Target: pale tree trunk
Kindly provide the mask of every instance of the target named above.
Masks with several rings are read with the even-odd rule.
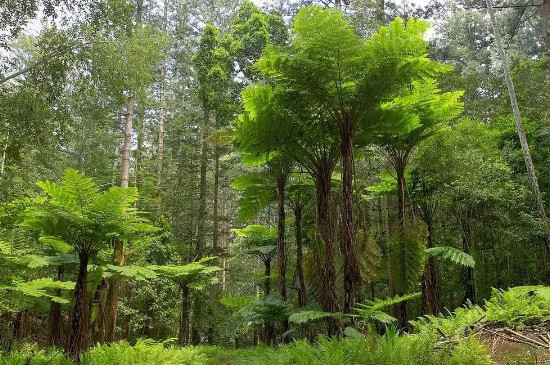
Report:
[[[132,127],[135,101],[131,96],[127,101],[127,110],[125,120],[123,151],[122,152],[121,183],[121,188],[127,188],[129,185],[129,171],[133,129]],[[115,341],[119,289],[121,281],[119,277],[115,276],[109,280],[109,287],[107,296],[106,315],[107,316],[105,332],[105,341],[109,343]],[[114,241],[113,261],[115,265],[122,265],[124,257],[124,249],[122,241]]]
[[[492,4],[492,0],[486,0],[492,26],[496,42],[500,55],[504,74],[508,90],[516,126],[527,171],[528,178],[532,194],[535,200],[538,215],[542,219],[545,237],[544,242],[546,255],[545,262],[545,271],[544,275],[547,283],[550,282],[550,227],[548,224],[544,202],[539,187],[526,136],[524,130],[516,95],[513,81],[511,75],[507,57],[499,31],[496,26],[494,10]],[[550,7],[549,0],[546,0],[541,3],[541,16],[543,11],[549,11],[546,15],[550,14]],[[545,34],[545,42],[550,42],[547,38],[548,34]],[[545,21],[550,20],[546,17]]]
[[[122,155],[121,178],[121,187],[124,188],[129,186],[129,172],[132,141],[133,125],[132,127],[134,113],[135,101],[131,96],[127,101],[127,109],[125,117],[124,136],[123,148]]]
[[[0,170],[0,181],[2,181],[5,169],[6,155],[9,142],[9,130],[8,132],[5,139],[2,154],[2,160]]]
[[[158,136],[157,157],[158,161],[157,174],[157,185],[160,189],[162,182],[163,164],[164,142],[164,125],[165,113],[166,73],[167,69],[166,60],[163,60],[161,66],[161,70],[159,93],[159,101],[158,132]],[[164,0],[164,31],[166,31],[168,27],[168,1]]]
[[[544,53],[548,56],[550,56],[550,0],[540,0],[540,7],[539,11],[542,25],[542,41],[544,48]],[[548,60],[549,66],[550,68],[550,60]]]
[[[220,148],[216,146],[214,156],[214,185],[213,208],[213,241],[212,239],[213,248],[212,246],[213,255],[218,255],[219,245],[219,235],[220,237],[219,228],[219,219],[218,215],[219,201],[219,187],[220,165],[219,161],[220,157]]]

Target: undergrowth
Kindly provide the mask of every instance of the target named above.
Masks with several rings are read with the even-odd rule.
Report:
[[[472,331],[477,324],[486,322],[517,326],[525,325],[532,321],[550,320],[550,287],[515,287],[506,291],[494,290],[492,296],[483,306],[471,305],[458,309],[446,316],[425,316],[413,322],[414,334],[400,334],[390,327],[384,335],[370,335],[365,338],[344,338],[337,341],[322,337],[314,344],[302,339],[276,348],[265,346],[250,349],[230,350],[214,346],[176,347],[143,340],[132,346],[124,341],[112,344],[94,347],[82,355],[82,365],[120,365],[124,364],[139,365],[262,365],[266,364],[281,365],[339,365],[343,364],[370,365],[486,365],[492,363],[486,348],[473,337]],[[68,365],[73,364],[57,349],[40,349],[30,344],[10,353],[0,353],[0,365]]]

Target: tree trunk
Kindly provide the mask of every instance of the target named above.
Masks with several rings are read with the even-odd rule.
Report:
[[[279,278],[279,282],[280,296],[283,301],[286,301],[287,297],[286,288],[286,257],[285,234],[285,221],[286,217],[285,212],[285,188],[287,180],[287,176],[285,172],[281,171],[277,178],[278,208],[278,220],[277,224],[278,232],[277,240],[278,252]]]
[[[97,317],[98,327],[95,339],[95,342],[102,344],[104,344],[106,339],[106,333],[107,319],[106,312],[108,291],[108,283],[106,278],[102,278],[102,279],[99,285],[99,289],[98,312]]]
[[[203,258],[205,246],[205,231],[207,208],[206,194],[207,186],[207,174],[208,154],[207,131],[209,122],[208,119],[208,115],[205,115],[205,119],[203,128],[200,167],[200,176],[199,199],[198,222],[196,242],[196,250],[195,255],[198,259]]]
[[[338,297],[336,291],[336,275],[334,251],[334,244],[333,219],[331,205],[331,178],[332,170],[326,169],[314,176],[316,187],[316,196],[317,224],[319,232],[323,242],[325,256],[322,264],[321,291],[321,304],[324,311],[331,312],[338,312],[339,308]],[[328,335],[333,336],[339,334],[339,321],[333,318],[327,319],[328,331]]]
[[[535,201],[538,214],[543,221],[545,253],[546,253],[544,274],[546,282],[550,284],[550,227],[548,223],[544,202],[539,188],[538,181],[530,153],[527,139],[524,130],[514,86],[509,67],[508,60],[499,31],[496,26],[495,16],[491,0],[486,1],[495,38],[500,55],[504,74],[508,90],[516,126],[525,163],[530,187]],[[546,16],[550,15],[550,7],[549,0],[544,0],[541,4],[541,16]],[[548,39],[548,34],[544,34],[545,45],[549,45],[550,39]],[[544,20],[548,22],[550,18],[546,17]],[[544,31],[548,31],[547,27]]]
[[[431,256],[428,259],[425,265],[424,272],[422,278],[422,314],[424,315],[428,314],[435,315],[439,312],[439,302],[438,287],[436,265],[436,258]],[[427,247],[430,248],[434,247],[433,240],[433,223],[429,221],[426,222],[428,230]]]
[[[271,272],[271,260],[264,260],[265,269],[264,274],[265,278],[264,285],[264,290],[265,296],[269,296],[271,289],[271,276],[270,278]]]
[[[189,341],[189,332],[190,328],[189,327],[190,305],[189,301],[190,299],[189,292],[189,288],[184,284],[180,285],[182,302],[180,320],[180,325],[178,337],[178,342],[181,346],[185,346]]]
[[[86,337],[88,328],[87,297],[87,268],[89,260],[89,255],[86,253],[80,253],[79,256],[80,261],[77,279],[74,292],[74,300],[72,312],[72,317],[70,325],[70,333],[66,351],[78,364],[80,361],[80,352],[86,348]]]
[[[462,280],[464,284],[465,289],[465,293],[464,298],[462,303],[463,305],[468,303],[468,301],[475,304],[476,300],[476,293],[474,273],[474,269],[470,266],[466,266],[462,268]],[[469,222],[467,218],[460,222],[462,230],[462,248],[464,252],[471,255],[472,253],[471,230]]]
[[[0,170],[0,183],[3,179],[5,168],[6,158],[7,150],[9,142],[9,130],[8,132],[5,139],[2,154],[2,158]]]
[[[214,185],[213,208],[213,239],[212,241],[213,245],[212,250],[212,254],[216,256],[219,255],[219,219],[218,215],[219,197],[219,182],[220,168],[219,164],[220,152],[219,147],[216,146],[214,156]]]
[[[107,296],[106,312],[105,342],[110,343],[115,341],[117,319],[117,315],[119,291],[121,280],[120,276],[115,275],[109,279],[109,284]],[[114,245],[113,258],[114,264],[119,266],[123,265],[124,258],[123,251],[123,241],[115,241]]]
[[[542,27],[542,43],[544,47],[544,54],[550,57],[550,0],[541,0],[540,3],[540,9],[539,9]],[[548,60],[549,64],[550,67],[550,60]]]
[[[302,307],[306,306],[307,302],[307,292],[305,282],[303,267],[303,253],[302,230],[302,211],[301,207],[297,207],[294,212],[295,218],[295,231],[297,251],[297,266],[296,266],[298,282],[299,286],[298,299],[299,306]]]
[[[132,142],[132,136],[133,130],[132,126],[134,110],[134,106],[135,102],[131,96],[127,101],[127,110],[125,118],[124,137],[122,156],[121,179],[121,187],[129,187],[129,171],[130,161]]]
[[[399,251],[401,275],[404,281],[407,275],[404,261],[406,256],[406,246],[403,237],[405,229],[405,189],[406,185],[405,176],[405,160],[397,156],[394,163],[396,172],[397,182],[397,197],[398,202],[397,213],[399,228]],[[401,329],[409,329],[407,310],[407,301],[395,305],[395,316]],[[397,294],[401,296],[406,293],[402,290],[398,290]]]
[[[161,67],[161,75],[159,95],[159,99],[160,107],[159,105],[158,128],[158,133],[157,156],[158,163],[157,168],[157,185],[160,189],[162,183],[163,163],[164,141],[164,126],[165,112],[164,108],[165,98],[165,87],[166,67],[166,63],[167,62],[163,61]],[[166,11],[166,0],[165,2],[165,13]]]
[[[61,304],[53,301],[51,301],[50,306],[50,310],[48,320],[48,327],[47,346],[63,346],[63,319],[61,309]],[[57,277],[58,281],[62,281],[64,274],[64,267],[59,265],[58,269],[58,273]],[[58,297],[62,296],[61,295],[61,290],[57,289],[55,292]]]
[[[344,258],[344,292],[343,313],[351,313],[355,302],[356,289],[360,284],[360,274],[355,247],[353,241],[353,157],[352,134],[352,126],[350,121],[346,120],[341,130],[342,184],[341,219],[340,248]]]

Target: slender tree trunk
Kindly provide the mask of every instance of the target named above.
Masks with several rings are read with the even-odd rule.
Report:
[[[492,0],[486,0],[486,1],[495,38],[500,55],[504,74],[509,94],[512,109],[523,155],[531,191],[535,200],[537,211],[539,216],[542,220],[545,234],[544,241],[546,255],[545,262],[545,278],[547,283],[550,283],[550,227],[548,223],[544,202],[539,188],[538,181],[524,130],[516,95],[513,81],[511,75],[507,57],[499,31],[496,26],[494,11],[492,4]],[[541,4],[541,16],[550,15],[550,7],[549,0],[544,0]],[[544,35],[545,45],[550,45],[550,40],[547,33]],[[544,21],[550,21],[548,17]],[[549,28],[544,28],[546,32]]]
[[[132,141],[133,128],[132,127],[135,101],[131,96],[127,101],[127,110],[125,118],[124,137],[121,173],[121,187],[129,187],[129,172]]]
[[[208,145],[207,141],[209,122],[209,118],[208,113],[205,113],[205,117],[202,134],[202,141],[200,167],[199,207],[198,212],[198,222],[196,239],[195,256],[198,260],[205,255],[206,237],[207,203],[206,192],[207,194],[207,176],[208,154]],[[198,345],[200,342],[199,326],[197,324],[197,319],[202,317],[204,302],[200,295],[196,295],[193,301],[193,320],[191,332],[191,340],[194,345]]]
[[[436,257],[429,257],[425,265],[424,272],[422,278],[422,314],[424,315],[428,314],[433,315],[437,314],[439,310],[439,302],[438,287],[436,265]],[[427,226],[428,230],[427,247],[430,248],[434,247],[433,240],[433,223],[428,219]]]
[[[158,134],[157,157],[158,162],[157,169],[157,185],[160,189],[162,182],[163,164],[164,142],[164,133],[165,105],[164,107],[165,99],[165,89],[166,67],[166,61],[163,61],[161,67],[161,75],[159,95],[159,99],[160,107],[159,105],[158,126]],[[165,2],[165,13],[166,11],[166,0]]]
[[[475,304],[476,300],[476,290],[475,283],[474,270],[471,266],[466,266],[462,268],[462,280],[464,284],[465,289],[465,293],[464,298],[462,304],[466,304],[468,301]],[[469,219],[465,218],[460,222],[462,230],[462,248],[464,252],[468,254],[472,254],[472,250],[471,229]]]
[[[542,43],[544,47],[544,53],[548,56],[550,56],[550,0],[540,0],[540,7],[539,11],[542,25]],[[550,60],[548,60],[549,66],[550,68]]]
[[[181,306],[180,325],[178,339],[178,343],[183,346],[189,343],[189,336],[190,328],[189,324],[190,310],[190,300],[189,289],[187,285],[184,284],[180,285],[181,291],[182,304]]]
[[[317,208],[317,223],[319,232],[323,242],[325,256],[322,264],[321,293],[321,304],[324,311],[331,312],[338,312],[339,308],[338,297],[336,291],[336,275],[334,249],[334,233],[333,229],[334,225],[331,206],[331,176],[332,170],[326,169],[315,176]],[[328,330],[328,335],[333,336],[338,334],[340,325],[338,320],[331,318],[327,320]]]
[[[89,255],[86,253],[80,253],[79,256],[80,261],[77,279],[74,292],[74,302],[72,312],[72,317],[70,325],[70,333],[66,351],[78,364],[80,361],[80,352],[86,348],[86,337],[88,329],[87,296],[87,268],[89,260]]]
[[[212,249],[213,251],[213,255],[219,255],[219,235],[220,237],[219,228],[219,219],[218,215],[219,199],[219,182],[220,168],[219,164],[220,152],[219,147],[216,146],[214,156],[214,185],[213,208],[213,245]]]
[[[205,230],[207,210],[206,192],[207,190],[207,176],[208,154],[207,131],[209,123],[209,117],[206,113],[202,135],[202,141],[200,165],[200,177],[199,198],[198,221],[195,256],[200,259],[204,256],[205,242]]]
[[[129,186],[129,173],[133,128],[133,118],[135,101],[131,96],[127,101],[127,110],[125,120],[123,151],[122,152],[121,181],[121,187],[125,188]],[[115,341],[118,304],[118,298],[121,279],[117,275],[109,280],[109,285],[107,298],[106,313],[107,318],[105,332],[105,341],[109,343]],[[124,249],[122,241],[114,241],[113,261],[115,265],[123,265]]]
[[[286,218],[285,211],[285,190],[287,179],[287,175],[285,172],[281,172],[277,179],[278,207],[278,220],[277,224],[278,232],[277,240],[278,250],[279,280],[280,297],[285,302],[287,298],[286,287],[286,256],[285,233],[285,222]]]
[[[97,313],[98,328],[95,340],[96,343],[104,344],[106,339],[106,333],[107,319],[106,312],[108,291],[108,283],[106,278],[103,278],[99,286],[98,315]]]
[[[6,158],[7,150],[9,142],[9,130],[8,132],[5,139],[3,148],[2,153],[2,160],[0,170],[0,183],[3,179],[5,168]]]
[[[356,250],[353,241],[353,157],[352,134],[352,126],[350,121],[346,120],[341,132],[342,182],[341,221],[340,244],[340,248],[344,258],[344,298],[343,309],[344,313],[351,313],[355,302],[356,290],[361,283],[360,272],[357,260]]]
[[[399,228],[399,248],[400,266],[402,281],[405,280],[407,275],[406,268],[404,261],[406,256],[406,248],[405,241],[403,236],[405,231],[405,190],[406,186],[405,177],[405,164],[404,160],[398,156],[395,159],[395,166],[397,181],[397,197],[398,202],[397,213]],[[395,316],[401,329],[409,329],[407,310],[407,301],[395,305]],[[398,290],[397,295],[403,295],[406,293],[402,290]]]
[[[53,301],[50,304],[50,310],[48,320],[48,327],[47,346],[62,346],[64,341],[63,340],[63,319],[61,309],[61,304]],[[58,273],[57,277],[58,281],[62,281],[64,274],[64,267],[59,265],[58,269]],[[61,295],[61,289],[56,289],[56,295],[60,297]]]
[[[299,286],[298,301],[300,307],[306,306],[307,302],[307,293],[304,275],[303,266],[303,253],[302,230],[302,207],[297,207],[294,212],[295,218],[295,234],[297,250],[297,266],[296,266],[298,282]]]
[[[264,285],[264,290],[265,296],[266,296],[270,295],[271,289],[271,260],[264,260],[265,269],[264,274],[265,278]]]

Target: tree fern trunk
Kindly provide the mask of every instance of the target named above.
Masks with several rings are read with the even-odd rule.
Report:
[[[302,207],[297,207],[294,212],[295,218],[295,234],[297,250],[297,267],[296,267],[299,286],[298,301],[300,307],[304,307],[307,303],[307,294],[304,275],[303,266],[303,253],[302,230]]]
[[[61,304],[53,301],[50,304],[50,308],[48,320],[48,327],[47,346],[63,346],[63,320],[61,310]],[[58,266],[58,273],[57,277],[58,281],[62,281],[64,274],[64,270],[63,266]],[[61,290],[57,289],[56,292],[56,296],[61,296]]]
[[[424,315],[428,314],[435,315],[439,312],[439,305],[438,284],[435,257],[429,257],[425,265],[424,272],[422,278],[422,314]],[[431,221],[427,222],[428,231],[427,246],[429,248],[434,247],[433,240],[433,225]]]
[[[321,304],[324,311],[331,312],[338,312],[339,308],[338,297],[336,291],[336,275],[334,251],[334,241],[333,220],[331,206],[331,178],[332,170],[326,168],[318,174],[314,176],[316,186],[317,214],[317,222],[318,230],[322,239],[324,248],[324,262],[319,264],[322,264],[321,291]],[[327,322],[329,336],[333,336],[339,334],[339,321],[330,317]]]
[[[346,119],[341,132],[342,182],[341,219],[340,248],[344,258],[344,296],[343,309],[344,313],[351,313],[353,307],[355,303],[356,288],[360,285],[360,274],[355,247],[353,243],[353,159],[352,128],[351,121]]]
[[[87,299],[86,301],[87,294],[86,290],[87,284],[87,267],[89,260],[89,253],[81,252],[79,256],[80,261],[76,285],[75,285],[73,305],[71,322],[70,323],[70,334],[66,349],[66,351],[78,364],[80,361],[80,354],[83,349],[85,349],[88,326]]]
[[[396,171],[397,183],[397,198],[398,204],[397,211],[397,215],[399,227],[399,248],[400,266],[402,281],[405,282],[407,274],[405,264],[406,250],[405,241],[403,237],[405,230],[405,161],[401,156],[395,156],[394,165]],[[407,310],[407,302],[405,301],[396,305],[394,311],[395,316],[398,320],[398,324],[401,329],[409,329]],[[404,295],[405,293],[402,289],[397,292],[398,295]]]
[[[285,212],[285,189],[287,177],[285,172],[280,172],[277,178],[278,208],[278,219],[277,223],[278,233],[277,238],[278,254],[279,276],[279,286],[280,296],[283,301],[286,301],[287,297],[286,288],[286,258],[285,235],[285,221],[286,217]]]
[[[180,325],[178,337],[178,343],[183,346],[189,343],[189,333],[190,301],[189,288],[184,284],[180,284],[181,291],[181,295],[182,301],[181,308],[180,321]]]

